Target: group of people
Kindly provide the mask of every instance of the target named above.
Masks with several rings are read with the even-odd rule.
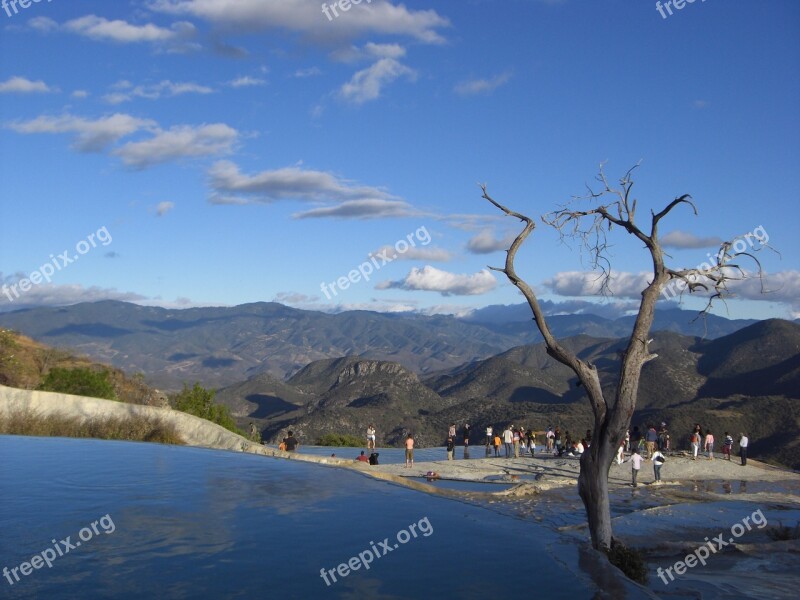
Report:
[[[579,457],[589,448],[592,438],[591,430],[587,429],[584,437],[575,438],[570,434],[569,430],[562,432],[559,426],[555,428],[548,426],[545,435],[545,447],[546,451],[560,457],[565,455],[570,456]]]
[[[534,456],[536,439],[533,429],[526,429],[523,427],[516,427],[513,425],[508,425],[501,433],[497,434],[492,426],[487,426],[485,431],[486,435],[486,455],[491,456],[491,448],[494,448],[494,457],[499,457],[501,444],[504,446],[505,458],[519,458],[521,454],[524,455],[526,451],[530,451],[531,456]]]
[[[645,433],[641,433],[638,427],[634,427],[633,432],[628,432],[618,448],[617,463],[622,464],[624,450],[628,449],[631,453],[629,460],[632,464],[632,486],[637,488],[637,477],[643,461],[647,459],[653,462],[655,483],[661,483],[661,468],[666,460],[665,453],[670,453],[670,439],[665,425],[662,421],[661,428],[658,432],[652,424],[648,424]],[[692,460],[697,460],[701,447],[708,460],[714,460],[715,437],[710,429],[703,430],[700,424],[695,425],[689,437],[689,443]],[[739,455],[742,467],[747,465],[747,450],[749,443],[749,437],[743,432],[739,432],[738,437]],[[730,461],[735,439],[726,430],[722,444],[723,459]]]
[[[289,430],[287,437],[282,440],[278,447],[280,450],[288,452],[296,452],[300,445],[292,430]]]
[[[697,460],[700,451],[705,452],[708,460],[714,460],[715,437],[710,429],[703,430],[700,424],[695,424],[692,432],[689,438],[692,455],[692,460]],[[742,467],[747,465],[747,449],[750,441],[744,432],[739,432],[738,437],[739,455]],[[730,461],[734,443],[734,439],[726,430],[722,443],[722,451],[723,459]]]

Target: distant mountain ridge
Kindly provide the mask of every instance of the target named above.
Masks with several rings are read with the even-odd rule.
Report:
[[[224,387],[264,372],[282,381],[313,361],[355,355],[369,359],[396,362],[419,374],[430,374],[494,356],[514,347],[537,342],[541,339],[523,305],[496,308],[477,310],[468,318],[439,315],[350,311],[334,314],[302,310],[267,301],[231,307],[175,309],[142,306],[118,301],[103,301],[62,307],[38,307],[0,314],[0,326],[16,330],[51,346],[67,347],[132,373],[143,372],[151,383],[167,389],[179,389],[182,383],[198,381],[208,387]],[[655,328],[714,338],[734,332],[754,321],[734,321],[711,315],[704,324],[693,311],[672,309],[657,311]],[[630,317],[612,320],[594,315],[557,315],[550,318],[551,328],[559,338],[582,334],[601,338],[617,338],[630,332]]]
[[[585,394],[571,371],[548,356],[542,344],[518,346],[495,356],[422,378],[398,364],[350,356],[313,362],[283,384],[294,392],[294,409],[257,421],[267,438],[276,441],[291,427],[309,444],[325,433],[345,433],[362,437],[369,423],[376,423],[382,445],[398,445],[409,431],[424,446],[441,446],[449,424],[473,424],[473,443],[481,439],[484,427],[517,424],[541,430],[548,425],[558,425],[580,436],[594,423]],[[715,341],[664,331],[654,333],[651,348],[659,357],[644,366],[633,424],[643,426],[648,422],[669,424],[675,449],[685,448],[691,426],[698,422],[721,438],[722,433],[745,431],[751,436],[753,455],[800,468],[800,326],[789,321],[771,320],[757,323]],[[598,367],[608,400],[613,397],[620,354],[627,339],[604,339],[584,335],[563,339],[561,343]],[[231,407],[238,406],[236,386],[219,391],[218,400]],[[264,411],[235,413],[242,425]],[[257,377],[247,387],[252,399],[258,396]],[[267,381],[269,389],[259,397],[270,398],[274,391],[273,381]],[[298,401],[298,393],[308,398],[306,402]],[[481,445],[472,451],[483,452]]]

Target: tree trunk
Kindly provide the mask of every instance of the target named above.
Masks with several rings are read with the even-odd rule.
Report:
[[[612,440],[597,438],[592,441],[592,446],[581,457],[581,467],[578,482],[579,494],[585,506],[592,545],[596,549],[607,553],[610,548],[612,533],[609,496],[608,491],[608,475],[612,454],[608,452],[607,448],[613,445],[616,452],[616,443]],[[596,446],[596,452],[591,452]]]

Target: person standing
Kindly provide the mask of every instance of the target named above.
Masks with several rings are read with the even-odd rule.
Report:
[[[692,460],[696,460],[698,453],[701,441],[700,440],[700,434],[696,428],[691,435],[690,440],[691,447],[692,453]]]
[[[494,438],[493,434],[493,430],[492,426],[487,426],[485,431],[486,437],[486,444],[487,448],[491,445],[493,445]]]
[[[620,444],[617,451],[616,460],[617,464],[620,465],[624,462],[624,451],[627,445],[627,440],[623,439]]]
[[[546,433],[546,451],[552,452],[554,448],[554,444],[555,434],[551,426],[549,426]]]
[[[294,436],[293,431],[289,430],[287,438],[283,440],[285,447],[286,452],[292,452],[296,451],[299,447],[299,442]]]
[[[633,452],[629,460],[632,462],[632,486],[637,488],[637,478],[643,460],[638,447],[634,447],[632,452]]]
[[[465,448],[469,446],[469,440],[471,427],[467,422],[464,426],[463,431],[464,444]]]
[[[376,445],[376,430],[374,424],[370,424],[367,429],[367,449],[375,449]]]
[[[723,447],[722,449],[724,458],[730,461],[731,459],[731,452],[733,444],[733,439],[731,435],[726,431],[724,435],[725,435],[723,443]]]
[[[739,451],[742,466],[746,466],[747,462],[747,451],[749,440],[745,433],[741,432],[739,435],[739,442],[738,440],[740,450]]]
[[[448,437],[446,441],[447,457],[448,461],[454,460],[455,442],[454,437]]]
[[[655,450],[651,458],[651,460],[653,463],[655,482],[660,484],[661,480],[660,473],[662,465],[665,461],[665,457],[660,450]]]
[[[405,441],[405,468],[413,467],[413,457],[414,441],[413,437],[411,433],[409,433]]]
[[[535,434],[532,428],[527,433],[527,438],[528,444],[530,451],[531,456],[534,456],[535,450]]]
[[[505,456],[507,459],[511,457],[513,440],[513,435],[511,427],[507,427],[503,432],[503,439],[505,451]]]
[[[645,437],[648,458],[652,457],[655,450],[658,439],[658,434],[653,424],[649,424]]]
[[[499,450],[501,443],[501,439],[499,435],[495,435],[493,439],[493,442],[495,457],[499,457]]]
[[[705,438],[705,449],[708,455],[708,460],[713,460],[713,456],[714,444],[715,440],[711,430],[707,430]]]
[[[520,446],[521,438],[520,431],[516,429],[513,429],[512,434],[513,454],[514,458],[519,458],[520,454]]]

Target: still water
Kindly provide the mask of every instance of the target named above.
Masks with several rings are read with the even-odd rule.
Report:
[[[556,598],[592,596],[568,567],[552,558],[546,548],[555,542],[552,532],[534,523],[453,500],[431,496],[345,470],[237,453],[129,442],[0,436],[0,569],[9,569],[0,580],[0,598],[501,598],[508,595]]]

